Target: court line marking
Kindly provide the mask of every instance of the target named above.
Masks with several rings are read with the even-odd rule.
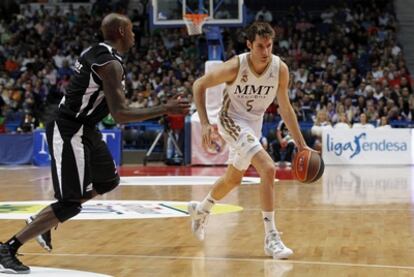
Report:
[[[157,259],[161,259],[168,260],[172,259],[179,260],[200,260],[223,261],[229,261],[252,262],[257,262],[272,261],[276,263],[291,264],[318,265],[336,266],[355,267],[382,268],[385,269],[399,269],[414,270],[414,266],[400,266],[373,264],[344,263],[338,262],[307,261],[287,260],[275,260],[268,258],[236,258],[200,256],[152,256],[144,255],[122,254],[81,254],[59,253],[54,253],[50,254],[44,253],[37,253],[30,252],[26,253],[22,253],[23,255],[34,256],[60,256],[85,257],[122,258],[134,258]]]
[[[29,182],[32,182],[44,180],[51,180],[51,177],[49,175],[45,175],[45,176],[34,178],[29,180]]]
[[[39,166],[27,165],[20,165],[22,166],[16,165],[17,166],[11,165],[2,165],[1,167],[0,165],[0,170],[13,170],[30,169],[36,169],[40,168]]]
[[[328,208],[279,208],[275,208],[276,213],[277,212],[282,211],[298,211],[302,212],[311,211],[318,211],[325,212],[323,211],[332,212],[384,212],[391,211],[389,212],[398,211],[414,211],[414,209],[413,208],[401,209],[357,209],[348,208],[350,209],[344,208],[335,209],[337,208],[330,209]],[[242,207],[245,209],[242,211],[254,211],[254,212],[258,211],[262,211],[262,209],[256,208],[248,208]]]
[[[183,213],[188,215],[190,213],[186,211],[184,211],[182,210],[171,206],[166,204],[161,203],[160,205],[159,203],[160,206],[173,210]]]

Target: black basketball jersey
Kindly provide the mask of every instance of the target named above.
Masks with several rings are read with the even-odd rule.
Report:
[[[94,69],[95,66],[101,66],[112,61],[118,61],[122,64],[122,58],[113,47],[105,43],[99,43],[88,48],[82,52],[74,67],[75,72],[71,79],[66,92],[59,105],[59,115],[87,125],[95,125],[109,114],[109,110],[104,95],[102,81]],[[125,90],[125,68],[124,70],[122,82]]]

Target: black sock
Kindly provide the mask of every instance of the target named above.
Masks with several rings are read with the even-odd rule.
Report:
[[[13,236],[11,239],[6,242],[6,243],[10,248],[11,253],[14,255],[16,254],[18,250],[22,245],[22,243],[15,237],[17,236]]]

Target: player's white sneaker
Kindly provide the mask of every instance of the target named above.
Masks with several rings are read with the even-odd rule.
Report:
[[[206,226],[209,214],[208,212],[204,212],[197,210],[198,202],[192,201],[188,203],[188,212],[191,218],[191,225],[192,231],[194,235],[197,239],[201,241],[204,240],[205,236],[205,226]]]
[[[280,233],[276,231],[271,231],[265,236],[264,247],[265,254],[274,258],[272,259],[283,259],[287,258],[294,253],[293,252],[290,248],[289,248],[285,246],[280,237]]]

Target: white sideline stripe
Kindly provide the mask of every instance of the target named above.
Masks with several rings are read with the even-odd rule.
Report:
[[[26,252],[22,255],[35,256],[64,256],[83,257],[101,257],[105,258],[108,257],[117,258],[115,257],[124,258],[134,258],[157,259],[162,259],[167,260],[171,259],[178,260],[200,260],[223,261],[229,261],[252,262],[257,262],[272,261],[276,263],[289,264],[296,264],[319,265],[335,266],[358,267],[378,268],[391,269],[397,269],[414,270],[414,266],[399,266],[375,264],[366,264],[350,263],[332,262],[310,261],[284,260],[273,260],[269,258],[265,257],[261,258],[234,258],[220,257],[198,256],[156,256],[158,255],[150,256],[146,255],[106,254],[94,254],[90,253],[86,254],[53,253],[51,254]]]
[[[5,170],[10,171],[14,170],[29,169],[36,169],[40,168],[38,166],[28,165],[14,165],[16,166],[10,165],[1,165],[0,168],[0,170]]]
[[[121,186],[188,186],[209,185],[207,186],[213,185],[220,176],[121,176]],[[256,177],[243,177],[242,181],[242,185],[255,185],[260,184],[260,178]],[[275,178],[275,183],[277,180]]]
[[[49,175],[45,176],[44,176],[36,178],[30,179],[29,182],[33,182],[38,181],[47,180],[51,179]]]
[[[296,212],[294,211],[303,212],[311,211],[332,212],[382,212],[403,211],[414,211],[414,208],[410,208],[404,209],[405,208],[397,209],[388,209],[384,208],[374,209],[367,209],[363,208],[363,209],[341,208],[288,208],[275,208],[276,213],[277,212],[284,211]],[[256,212],[258,211],[262,211],[262,209],[258,208],[247,208],[243,207],[243,211],[252,211]]]

